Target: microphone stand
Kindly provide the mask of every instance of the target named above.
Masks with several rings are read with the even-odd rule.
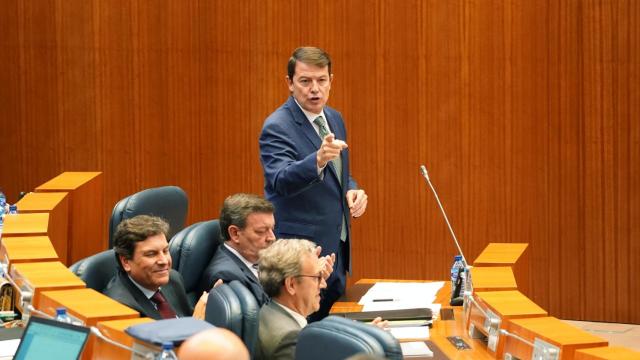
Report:
[[[110,344],[120,348],[131,352],[132,353],[142,357],[144,359],[153,360],[155,356],[153,352],[143,352],[115,341],[102,334],[100,330],[95,326],[90,326],[90,330],[93,335]]]
[[[420,167],[421,173],[430,187],[439,207],[447,225],[450,233],[454,241],[459,253],[462,257],[463,262],[465,266],[465,268],[468,267],[468,264],[455,234],[448,218],[437,193],[429,178],[427,170],[425,166],[421,165]]]
[[[470,280],[470,272],[471,266],[469,266],[452,227],[437,193],[433,185],[430,180],[426,167],[423,165],[420,166],[420,172],[429,186],[436,200],[442,214],[448,227],[450,234],[452,237],[460,255],[461,255],[465,270],[465,274],[467,280]],[[461,275],[460,271],[455,284],[455,289],[452,289],[452,298],[449,305],[456,306],[464,305],[464,299],[466,298],[460,296],[462,282]],[[466,286],[469,287],[471,281],[466,281]]]

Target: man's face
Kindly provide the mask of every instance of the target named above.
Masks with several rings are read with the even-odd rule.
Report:
[[[301,107],[310,112],[318,115],[322,110],[329,98],[330,91],[333,75],[329,73],[328,66],[322,67],[311,65],[298,61],[296,64],[295,71],[292,80],[287,75],[287,84],[290,91]]]
[[[273,213],[251,213],[246,220],[245,228],[241,229],[233,225],[229,227],[229,232],[232,244],[244,258],[251,262],[258,263],[258,252],[272,244],[276,239],[274,232],[275,221]]]
[[[169,281],[169,274],[172,264],[172,260],[169,252],[168,243],[164,234],[159,234],[150,236],[143,241],[136,243],[133,256],[130,260],[120,257],[124,269],[137,283],[150,290],[156,291],[159,287],[166,285]]]
[[[295,294],[295,308],[305,317],[319,310],[320,306],[320,291],[328,286],[321,274],[321,267],[317,255],[313,254],[308,254],[302,258],[301,274],[298,275],[294,281],[296,289]]]

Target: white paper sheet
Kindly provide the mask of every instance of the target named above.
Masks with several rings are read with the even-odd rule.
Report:
[[[424,342],[420,341],[421,342],[412,342],[400,343],[402,351],[404,357],[433,357],[433,352],[429,348]]]
[[[389,328],[389,332],[398,340],[413,339],[429,339],[429,326],[418,326],[416,327],[399,327]]]
[[[430,304],[435,300],[437,292],[444,286],[444,282],[380,282],[373,285],[360,300],[358,304],[363,305],[367,303],[398,302],[408,302]]]
[[[21,339],[17,338],[19,339],[12,339],[8,340],[0,341],[0,359],[11,359],[15,353],[20,343]]]

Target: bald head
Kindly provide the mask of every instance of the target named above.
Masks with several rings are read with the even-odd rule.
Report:
[[[179,360],[249,360],[249,354],[247,349],[239,337],[229,330],[221,328],[214,328],[197,333],[186,340],[180,347],[178,353]]]

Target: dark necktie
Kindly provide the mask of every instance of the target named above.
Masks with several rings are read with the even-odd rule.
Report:
[[[160,291],[159,289],[150,299],[155,303],[158,310],[163,319],[172,319],[176,318],[176,314]]]

